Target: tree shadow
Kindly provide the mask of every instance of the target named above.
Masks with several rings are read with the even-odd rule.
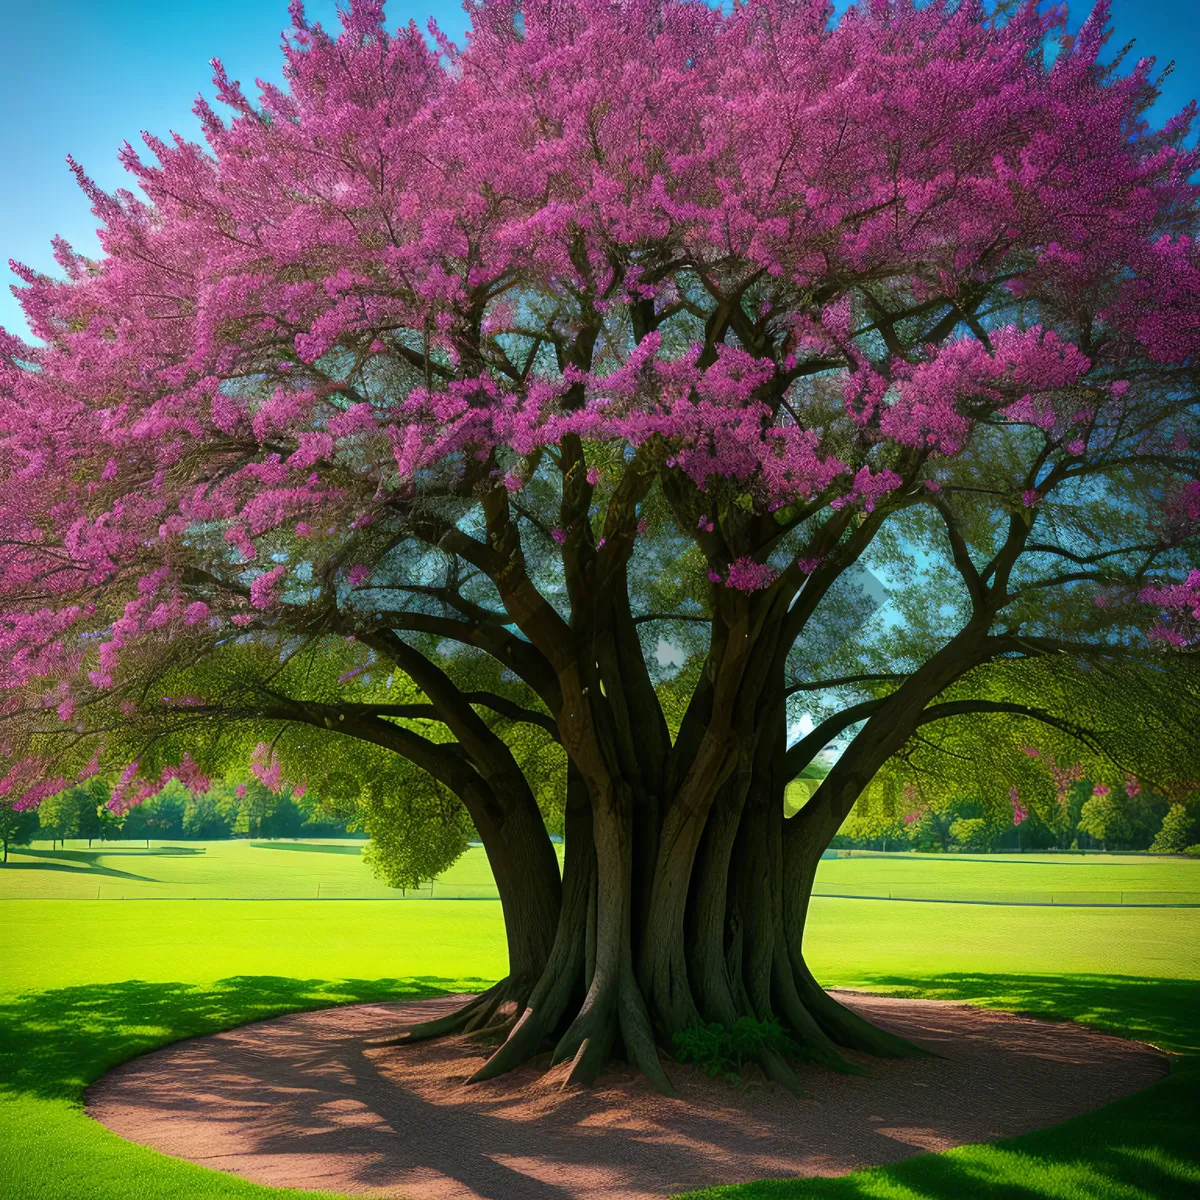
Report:
[[[926,1154],[837,1178],[773,1180],[688,1193],[678,1200],[922,1200],[1061,1200],[1065,1196],[1105,1200],[1193,1200],[1200,1194],[1200,1150],[1197,1146],[1197,1113],[1200,1109],[1200,1069],[1193,1058],[1177,1063],[1170,1078],[1105,1107],[1050,1128],[985,1145],[965,1146],[939,1154]]]
[[[978,1196],[993,1200],[1112,1195],[1147,1200],[1200,1195],[1200,1145],[1196,1114],[1200,1112],[1200,1057],[1181,1057],[1169,1078],[1111,1105],[1048,1129],[983,1146],[967,1146],[939,1155],[922,1154],[891,1165],[836,1178],[776,1180],[691,1193],[709,1200],[778,1200],[813,1197],[822,1200],[870,1200],[903,1195],[939,1200]],[[240,975],[208,986],[138,981],[70,987],[0,998],[0,1092],[81,1103],[86,1086],[115,1065],[165,1044],[293,1011],[351,1003],[425,999],[482,987],[486,981],[420,977],[335,981]],[[1183,1053],[1200,1048],[1200,981],[1152,979],[1109,975],[1025,976],[962,973],[930,979],[889,974],[858,978],[857,986],[1020,1010],[1044,1018],[1077,1019]],[[557,1188],[525,1177],[514,1181],[488,1145],[487,1162],[474,1153],[439,1164],[453,1178],[470,1174],[487,1195],[525,1194],[536,1200],[561,1194]],[[378,1062],[359,1053],[350,1056],[347,1098],[388,1089],[386,1115],[402,1125],[406,1103],[378,1073]],[[683,1144],[657,1147],[655,1153],[684,1155]]]
[[[11,859],[2,869],[7,870],[57,871],[77,876],[99,876],[149,882],[158,882],[155,878],[100,865],[97,860],[103,852],[77,851],[33,851],[39,861],[15,861]]]
[[[108,842],[96,848],[81,849],[42,850],[30,848],[23,848],[15,852],[25,855],[59,861],[92,863],[98,858],[127,857],[145,858],[166,857],[197,856],[206,854],[206,850],[202,848],[164,846],[148,850],[144,848],[112,849],[114,843]]]
[[[422,999],[486,985],[488,981],[452,981],[429,977],[370,980],[304,980],[273,976],[237,976],[208,985],[135,981],[76,986],[0,997],[0,1090],[40,1097],[81,1099],[84,1087],[117,1064],[174,1041],[215,1032],[287,1012],[349,1003]]]
[[[1164,1080],[1106,1106],[1045,1129],[985,1145],[965,1146],[940,1154],[926,1154],[838,1178],[772,1180],[689,1193],[679,1200],[891,1200],[900,1196],[923,1200],[1057,1200],[1064,1196],[1153,1200],[1196,1200],[1200,1186],[1200,981],[1089,974],[1040,976],[958,973],[934,978],[885,974],[858,977],[855,985],[885,992],[997,1007],[1046,1020],[1073,1020],[1129,1038],[1146,1041],[1173,1053],[1172,1074]]]
[[[864,974],[858,977],[858,985],[885,993],[964,1002],[1016,1012],[1044,1020],[1074,1020],[1123,1037],[1148,1042],[1167,1052],[1178,1054],[1200,1054],[1200,980],[1131,977],[1112,974],[1027,975],[976,973],[955,973],[928,977],[891,974]]]
[[[255,841],[249,842],[252,848],[313,853],[328,853],[350,855],[361,857],[362,847],[366,844],[365,839],[361,845],[350,846],[334,845],[312,845],[285,843],[278,843],[267,841]]]

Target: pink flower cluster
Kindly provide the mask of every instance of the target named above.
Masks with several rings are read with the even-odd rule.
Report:
[[[60,720],[77,720],[85,687],[108,688],[163,642],[285,624],[284,588],[330,542],[383,521],[402,526],[442,502],[529,504],[564,443],[600,445],[604,469],[585,467],[595,506],[618,492],[630,461],[704,493],[705,519],[680,533],[703,543],[711,581],[751,595],[779,578],[755,545],[731,541],[716,497],[733,492],[764,520],[801,501],[846,522],[939,496],[943,459],[975,453],[976,438],[1040,439],[1084,465],[1104,455],[1100,423],[1159,421],[1145,372],[1194,360],[1200,348],[1200,248],[1179,232],[1200,210],[1188,111],[1160,134],[1146,130],[1147,60],[1120,77],[1095,67],[1107,34],[1104,3],[1068,47],[1056,45],[1067,18],[1057,7],[1023,5],[998,23],[977,6],[875,0],[830,21],[827,5],[776,0],[734,5],[566,0],[547,5],[478,0],[467,45],[385,24],[380,0],[350,0],[336,38],[292,4],[281,77],[252,102],[214,59],[215,87],[228,116],[197,100],[206,146],[148,135],[120,156],[140,192],[105,193],[73,165],[102,228],[95,265],[57,241],[58,280],[17,265],[20,299],[38,346],[0,333],[0,688],[53,694]],[[1142,596],[1168,613],[1159,637],[1190,645],[1200,616],[1200,571]],[[871,289],[929,311],[928,344],[895,345],[896,326],[866,304]],[[1053,308],[1097,313],[1090,353],[1031,319]],[[1165,513],[1175,523],[1200,523],[1200,482],[1174,488]],[[243,580],[237,595],[196,594],[183,563]],[[375,564],[353,563],[344,576],[352,589],[370,581]],[[1031,521],[1047,497],[1035,486],[1021,496]],[[254,771],[279,784],[279,763],[261,755]],[[1173,421],[1149,439],[1187,439]],[[632,541],[606,532],[606,555]],[[1052,68],[1034,48],[1056,42]]]

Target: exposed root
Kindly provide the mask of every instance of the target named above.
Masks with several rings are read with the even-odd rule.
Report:
[[[393,1036],[366,1040],[365,1045],[371,1048],[388,1048],[455,1034],[476,1027],[488,1019],[505,1000],[509,998],[507,990],[508,981],[504,980],[475,997],[462,1007],[442,1017],[410,1026]]]
[[[517,1018],[513,1016],[472,1030],[464,1035],[464,1040],[473,1044],[496,1047],[502,1044],[511,1033],[515,1025]]]
[[[618,1020],[620,1030],[630,1062],[647,1077],[659,1093],[668,1096],[675,1096],[676,1092],[663,1068],[654,1037],[650,1018],[630,965],[622,973],[618,997]]]
[[[820,986],[804,964],[800,963],[795,966],[795,980],[800,998],[824,1031],[839,1045],[883,1058],[939,1057],[936,1053],[919,1046],[874,1025],[839,1003]]]
[[[776,951],[772,972],[774,1000],[780,1014],[790,1028],[790,1033],[798,1041],[801,1054],[806,1061],[838,1072],[863,1075],[867,1074],[866,1068],[848,1061],[838,1050],[835,1044],[800,998],[792,970],[785,951],[781,947]]]
[[[769,1050],[764,1050],[755,1056],[755,1061],[771,1081],[777,1083],[795,1096],[803,1096],[804,1092],[799,1079],[792,1068],[781,1055]]]

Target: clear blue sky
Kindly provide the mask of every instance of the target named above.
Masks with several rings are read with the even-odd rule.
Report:
[[[127,185],[128,178],[115,161],[122,140],[138,143],[140,129],[199,138],[199,128],[189,109],[197,92],[211,93],[209,59],[218,55],[251,95],[255,77],[279,80],[279,31],[288,24],[284,0],[0,0],[0,29],[7,49],[0,79],[0,264],[12,257],[45,271],[57,270],[50,251],[50,238],[59,233],[84,253],[95,251],[94,221],[63,160],[69,152],[106,189]],[[1178,64],[1165,89],[1158,116],[1166,117],[1200,92],[1200,44],[1196,0],[1114,0],[1118,44],[1136,37],[1138,53]],[[387,19],[394,27],[414,16],[422,26],[431,13],[453,37],[459,37],[467,24],[457,0],[390,0]],[[0,325],[24,334],[25,324],[7,286],[13,280],[6,267],[0,268]],[[334,26],[335,0],[309,0],[310,17]],[[1071,3],[1075,25],[1091,6]]]

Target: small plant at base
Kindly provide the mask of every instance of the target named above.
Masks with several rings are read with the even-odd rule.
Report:
[[[765,1049],[792,1058],[797,1050],[777,1020],[759,1021],[749,1017],[741,1017],[730,1027],[715,1023],[692,1025],[674,1036],[676,1055],[680,1061],[694,1063],[709,1075],[724,1078],[731,1082],[739,1082],[741,1069]]]

